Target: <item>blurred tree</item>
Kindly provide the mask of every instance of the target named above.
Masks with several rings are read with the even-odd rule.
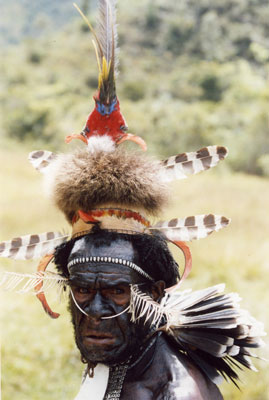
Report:
[[[41,53],[36,50],[32,50],[28,56],[29,63],[30,62],[34,64],[38,64],[42,61],[42,57]]]
[[[202,98],[203,100],[207,100],[215,102],[219,102],[221,100],[222,96],[222,88],[219,79],[214,75],[207,75],[202,79],[201,83],[201,87],[203,90]]]
[[[149,4],[145,14],[145,29],[149,31],[153,31],[155,32],[157,31],[159,27],[161,22],[160,11],[158,7],[152,2],[149,3],[151,4]]]
[[[16,139],[20,141],[29,140],[35,140],[39,139],[43,136],[43,140],[52,140],[52,133],[48,135],[47,129],[49,121],[50,115],[49,111],[46,107],[40,106],[34,106],[25,104],[20,107],[13,110],[13,112],[9,114],[8,119],[5,124],[5,130],[8,137]]]
[[[93,89],[97,89],[98,85],[98,77],[94,75],[91,75],[87,77],[86,76],[85,83],[88,87]]]
[[[90,13],[91,9],[91,0],[82,0],[82,7],[81,5],[83,13],[86,15],[89,13]]]
[[[177,55],[182,54],[186,46],[187,42],[191,39],[193,32],[193,21],[186,19],[188,18],[179,17],[174,19],[170,22],[166,39],[166,49],[170,50],[173,54]]]
[[[132,81],[134,82],[128,82],[124,85],[123,89],[123,93],[126,98],[135,102],[136,102],[144,98],[146,93],[145,87],[147,86],[144,83],[140,82]]]

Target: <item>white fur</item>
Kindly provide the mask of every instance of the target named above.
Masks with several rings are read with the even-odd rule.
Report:
[[[49,197],[53,198],[55,183],[55,178],[62,167],[62,164],[67,156],[63,154],[57,154],[57,158],[56,156],[54,160],[53,159],[47,167],[43,169],[44,179],[44,183],[43,185],[45,194]],[[115,144],[111,138],[107,135],[102,136],[94,136],[90,138],[89,137],[87,150],[92,154],[99,151],[109,152],[113,152],[115,149]]]
[[[59,154],[56,159],[51,162],[43,171],[44,178],[43,181],[43,189],[46,196],[52,199],[53,197],[55,182],[55,176],[56,178],[57,173],[61,168],[63,156],[65,155]]]
[[[88,139],[88,150],[91,154],[92,153],[99,151],[112,152],[115,150],[115,143],[108,135],[104,135],[102,136],[93,136]]]

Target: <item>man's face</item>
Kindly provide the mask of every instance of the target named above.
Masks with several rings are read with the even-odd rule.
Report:
[[[143,278],[130,268],[118,264],[98,263],[77,265],[71,267],[70,274],[71,289],[78,305],[89,315],[81,313],[72,299],[70,305],[75,332],[76,343],[84,359],[91,362],[102,362],[108,364],[114,364],[125,360],[142,342],[148,332],[148,328],[141,324],[130,323],[130,314],[126,312],[115,318],[103,319],[120,313],[128,307],[130,299],[130,284],[138,284],[144,282]],[[87,242],[82,238],[76,242],[69,259],[70,261],[78,257],[100,256],[105,257],[116,257],[131,261],[134,261],[134,251],[131,243],[121,239],[115,240],[111,246],[104,245],[97,247]]]

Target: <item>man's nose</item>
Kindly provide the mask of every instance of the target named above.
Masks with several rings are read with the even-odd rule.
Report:
[[[110,316],[112,313],[112,311],[107,303],[106,299],[105,299],[99,291],[97,291],[94,297],[84,309],[87,314],[92,318],[96,320],[101,320],[103,316],[104,317]]]

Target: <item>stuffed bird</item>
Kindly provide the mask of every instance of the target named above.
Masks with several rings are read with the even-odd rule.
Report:
[[[85,21],[93,34],[94,38],[93,42],[96,53],[97,62],[99,71],[98,86],[97,93],[94,95],[95,107],[89,116],[85,126],[80,134],[74,134],[66,137],[67,144],[74,139],[80,139],[87,145],[90,152],[93,152],[97,150],[112,151],[121,143],[127,140],[135,142],[145,151],[147,148],[145,141],[141,138],[132,134],[127,134],[128,127],[124,118],[120,110],[120,104],[116,92],[116,87],[115,78],[117,74],[117,67],[118,63],[117,56],[117,38],[116,15],[116,9],[115,0],[108,1],[106,0],[100,0],[99,5],[99,19],[96,33],[89,21],[76,4],[74,5]]]

